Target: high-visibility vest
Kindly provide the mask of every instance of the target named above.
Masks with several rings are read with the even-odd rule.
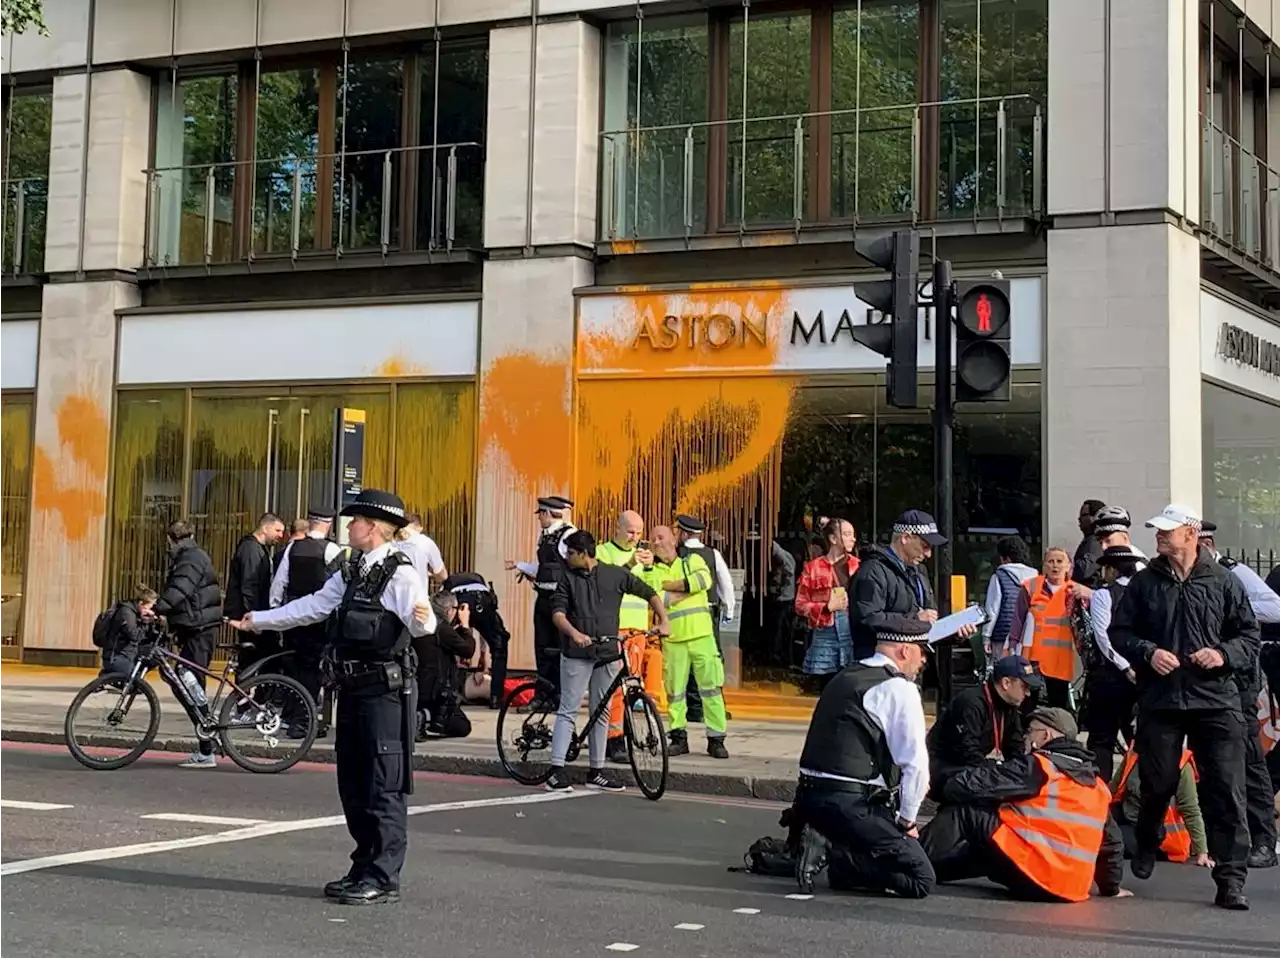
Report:
[[[1045,754],[1033,753],[1048,779],[1042,791],[1032,798],[1001,805],[998,813],[1000,824],[993,835],[993,842],[1023,874],[1046,892],[1070,901],[1082,901],[1088,899],[1109,810],[1110,792],[1096,776],[1093,786],[1082,785],[1060,771]]]
[[[1051,595],[1047,592],[1045,576],[1037,576],[1023,585],[1030,597],[1030,614],[1035,622],[1030,651],[1023,650],[1028,659],[1038,664],[1043,676],[1070,682],[1075,676],[1075,645],[1069,606],[1070,592],[1067,584],[1062,585]]]
[[[624,594],[621,599],[619,614],[619,629],[624,630],[646,631],[649,627],[650,608],[647,601],[631,594]],[[623,550],[611,540],[596,546],[596,558],[603,563],[624,568],[635,572],[635,549]]]
[[[684,580],[688,583],[687,592],[678,594],[683,597],[667,607],[671,630],[669,641],[676,642],[689,641],[714,634],[708,595],[712,580],[712,575],[704,560],[697,554],[677,557],[668,565],[656,559],[653,565],[639,576],[657,592],[662,593],[662,583],[673,580]]]
[[[1164,821],[1165,835],[1160,847],[1170,862],[1182,863],[1189,860],[1191,851],[1191,839],[1184,820],[1172,801],[1166,812]],[[1127,792],[1129,778],[1137,762],[1137,753],[1131,746],[1126,755],[1118,787],[1113,797],[1113,803],[1122,802]],[[1179,765],[1180,770],[1193,760],[1192,752],[1184,748]]]

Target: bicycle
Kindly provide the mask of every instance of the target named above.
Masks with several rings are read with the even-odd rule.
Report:
[[[620,638],[593,638],[595,645],[618,642],[618,654],[595,662],[596,669],[621,661],[621,668],[580,733],[576,727],[565,760],[572,763],[585,747],[590,729],[600,720],[607,721],[607,711],[613,695],[621,689],[624,697],[623,729],[630,765],[638,787],[646,798],[655,801],[661,798],[667,787],[669,767],[668,743],[658,708],[644,690],[641,678],[630,671]],[[551,778],[550,752],[557,711],[555,690],[544,678],[536,677],[514,688],[505,698],[497,719],[497,743],[500,760],[506,773],[518,783],[531,786],[542,785]],[[511,745],[503,745],[509,717],[521,713],[525,717],[513,729]],[[647,760],[653,762],[654,770],[641,767]],[[545,753],[545,759],[533,757],[538,753]]]
[[[317,709],[309,692],[295,680],[279,674],[255,674],[236,682],[237,656],[233,651],[220,675],[176,654],[165,646],[166,634],[160,633],[153,642],[141,648],[131,672],[100,675],[82,688],[71,702],[63,724],[68,750],[79,763],[92,770],[116,770],[132,764],[150,747],[158,732],[161,712],[158,696],[145,673],[156,668],[191,720],[199,741],[214,741],[240,768],[257,773],[277,773],[292,767],[308,752],[317,735]],[[77,719],[94,706],[101,706],[105,713],[98,721],[89,721],[87,734],[77,735]],[[127,722],[136,716],[142,736],[132,746],[119,743],[130,734]],[[215,679],[219,685],[212,699],[207,698],[196,675]],[[233,733],[249,731],[248,741],[242,745]],[[139,702],[147,706],[147,716],[138,715]],[[125,754],[101,754],[122,748]],[[288,742],[287,751],[280,753],[281,742]]]

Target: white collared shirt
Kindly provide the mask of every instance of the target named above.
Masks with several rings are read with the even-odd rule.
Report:
[[[291,540],[285,547],[278,567],[273,577],[269,593],[269,604],[271,608],[275,608],[283,604],[285,598],[289,574],[290,553],[296,540]],[[343,549],[337,543],[330,541],[326,543],[324,558],[326,565],[331,564]],[[306,537],[316,539],[322,539],[326,538],[324,533],[316,531],[307,531]]]
[[[727,563],[719,549],[711,548],[713,554],[715,567],[712,571],[716,579],[717,590],[721,608],[721,617],[724,622],[732,622],[736,609],[736,597],[733,581]],[[700,549],[705,547],[698,536],[688,536],[684,542],[684,546],[691,549]]]
[[[282,631],[323,621],[340,605],[347,585],[340,572],[334,572],[320,591],[300,598],[274,609],[252,613],[249,624],[251,631],[278,630]],[[380,601],[384,609],[395,614],[414,637],[435,633],[437,623],[433,611],[429,612],[427,624],[419,623],[414,616],[415,606],[421,604],[431,608],[426,584],[411,566],[400,565],[380,595]],[[386,542],[361,557],[361,571],[379,562],[393,551],[394,543]]]
[[[1112,616],[1112,595],[1106,588],[1093,591],[1089,606],[1089,615],[1098,649],[1106,659],[1122,672],[1127,672],[1131,666],[1127,659],[1114,649],[1109,639],[1108,630]],[[1116,578],[1117,585],[1128,586],[1129,576]]]

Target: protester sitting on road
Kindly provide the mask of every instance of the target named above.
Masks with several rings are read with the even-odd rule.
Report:
[[[1181,758],[1181,772],[1175,797],[1166,814],[1164,825],[1165,833],[1159,848],[1159,857],[1163,860],[1179,863],[1189,861],[1201,867],[1212,867],[1213,863],[1207,851],[1206,831],[1197,793],[1197,775],[1191,752],[1185,748]],[[1141,790],[1136,751],[1131,747],[1127,752],[1124,764],[1116,773],[1110,785],[1112,793],[1112,815],[1120,828],[1124,843],[1125,858],[1131,858],[1136,854],[1137,846],[1134,827],[1141,809]]]
[[[158,596],[156,592],[145,586],[139,586],[133,598],[120,601],[109,610],[110,616],[106,623],[106,634],[103,639],[101,675],[116,673],[126,675],[132,672],[141,646],[146,643],[156,618],[153,611]]]
[[[990,677],[980,685],[970,687],[957,694],[939,715],[929,734],[931,794],[937,799],[950,777],[968,767],[979,766],[991,760],[1000,761],[1022,754],[1024,742],[1022,707],[1034,692],[1043,689],[1044,681],[1032,664],[1021,656],[1011,655],[997,661]]]
[[[1110,792],[1097,774],[1091,752],[1077,741],[1080,731],[1070,712],[1060,708],[1038,708],[1029,719],[1025,753],[1001,763],[985,763],[952,776],[942,790],[943,807],[921,834],[921,842],[941,883],[984,877],[1006,887],[1015,898],[1056,902],[1086,901],[1095,882],[1103,898],[1132,894],[1122,891],[1123,845],[1119,828],[1109,814]]]
[[[488,705],[492,710],[500,708],[504,698],[506,681],[508,650],[510,636],[499,610],[498,601],[491,584],[482,576],[473,572],[455,572],[442,583],[442,588],[453,593],[457,598],[460,609],[465,609],[469,625],[486,647],[489,660],[489,690]]]

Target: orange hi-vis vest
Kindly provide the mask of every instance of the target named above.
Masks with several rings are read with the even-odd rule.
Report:
[[[1170,862],[1181,863],[1189,860],[1191,851],[1191,839],[1184,820],[1175,805],[1171,802],[1166,812],[1164,821],[1165,835],[1160,847]],[[1127,752],[1118,788],[1113,798],[1113,802],[1122,802],[1127,792],[1129,778],[1137,762],[1137,752],[1131,747]],[[1180,770],[1193,760],[1192,752],[1184,748],[1179,765]]]
[[[1067,582],[1049,596],[1044,576],[1037,576],[1024,585],[1030,596],[1030,614],[1035,620],[1031,648],[1023,652],[1029,660],[1038,664],[1044,676],[1070,682],[1075,675],[1075,644],[1069,606],[1070,594]]]
[[[1097,859],[1109,810],[1110,792],[1097,777],[1092,786],[1081,785],[1058,769],[1047,755],[1037,751],[1034,755],[1047,777],[1046,785],[1036,797],[1001,805],[998,814],[1001,823],[993,834],[993,842],[1024,875],[1048,893],[1072,902],[1087,900],[1094,879]]]

